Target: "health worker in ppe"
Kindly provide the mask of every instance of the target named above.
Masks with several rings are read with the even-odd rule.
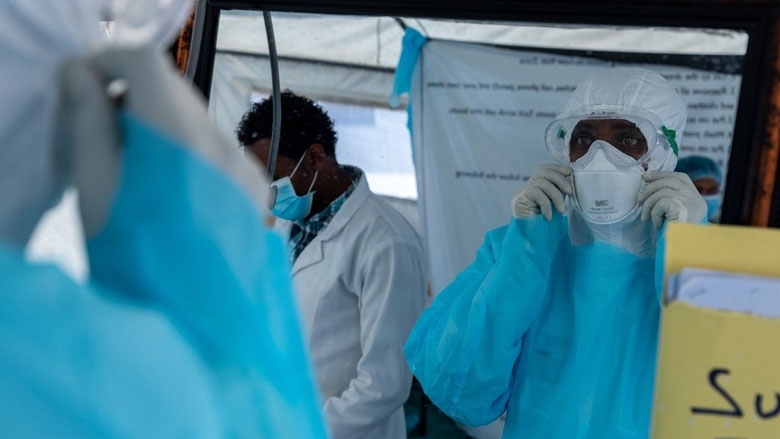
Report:
[[[0,330],[0,422],[4,437],[153,438],[325,438],[325,433],[298,325],[282,239],[263,225],[267,198],[261,177],[208,120],[204,102],[176,72],[163,50],[193,7],[190,1],[180,1],[8,0],[0,10],[0,36],[2,116],[0,120],[0,189]],[[90,277],[77,283],[53,265],[28,263],[23,252],[37,221],[70,184],[77,189]],[[115,25],[110,45],[98,24],[108,13]]]
[[[691,179],[694,185],[706,202],[708,211],[707,215],[710,222],[716,223],[720,221],[721,199],[721,190],[723,179],[723,173],[721,169],[714,160],[707,157],[694,155],[678,159],[676,171],[686,173]]]
[[[458,422],[471,426],[487,424],[506,412],[505,438],[552,439],[647,439],[649,433],[660,303],[659,250],[666,220],[698,223],[705,219],[706,205],[686,174],[672,172],[676,162],[677,145],[686,119],[686,107],[674,88],[655,72],[639,68],[616,68],[593,73],[575,89],[564,109],[546,131],[546,145],[557,164],[542,165],[511,201],[513,218],[507,226],[488,232],[474,262],[438,295],[418,321],[404,349],[413,372],[434,404]]]
[[[293,278],[304,334],[319,386],[323,416],[333,439],[406,439],[406,427],[403,405],[410,395],[412,376],[403,354],[403,344],[424,307],[427,281],[427,263],[420,238],[414,229],[394,207],[370,191],[364,172],[357,167],[339,164],[336,158],[337,136],[331,119],[325,110],[311,99],[286,91],[280,94],[281,116],[281,135],[272,186],[277,191],[271,212],[280,219],[278,227],[288,239]],[[238,140],[251,155],[267,165],[271,146],[273,96],[251,106],[237,128]]]

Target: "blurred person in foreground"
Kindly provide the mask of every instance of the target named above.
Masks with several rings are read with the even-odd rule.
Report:
[[[0,120],[0,187],[5,195],[0,199],[0,423],[4,437],[143,438],[325,438],[324,430],[298,326],[282,239],[262,226],[267,198],[261,177],[208,121],[204,103],[175,71],[162,51],[191,9],[190,1],[156,2],[42,1],[8,0],[0,10],[0,35],[2,116]],[[85,282],[77,283],[53,265],[27,262],[23,251],[38,220],[70,184],[77,189],[90,273]],[[113,42],[108,46],[98,25],[111,5],[115,25]]]

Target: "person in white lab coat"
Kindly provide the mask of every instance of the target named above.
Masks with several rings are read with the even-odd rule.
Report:
[[[288,220],[293,279],[304,332],[318,381],[325,419],[333,439],[367,438],[372,439],[397,439],[406,437],[403,405],[409,395],[412,377],[402,352],[402,346],[424,306],[427,281],[427,264],[419,236],[401,214],[370,190],[363,172],[358,168],[340,165],[335,158],[336,135],[332,121],[324,110],[311,99],[286,91],[281,94],[281,133],[272,186],[278,190],[272,211],[276,217]],[[238,139],[262,164],[268,164],[271,147],[272,109],[273,97],[253,105],[236,128]]]

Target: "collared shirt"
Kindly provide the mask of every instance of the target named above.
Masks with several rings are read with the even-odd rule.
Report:
[[[293,264],[297,258],[306,246],[316,237],[318,233],[325,229],[347,199],[352,193],[357,185],[363,173],[360,169],[350,166],[342,166],[341,168],[352,178],[353,182],[346,191],[332,202],[322,211],[301,222],[294,221],[290,233],[289,248]]]

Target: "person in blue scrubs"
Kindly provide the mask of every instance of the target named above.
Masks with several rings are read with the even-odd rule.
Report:
[[[322,438],[326,435],[298,322],[283,239],[265,226],[267,187],[260,170],[231,145],[208,120],[203,101],[176,72],[161,47],[149,44],[107,44],[98,24],[104,19],[102,1],[10,0],[0,9],[0,72],[4,79],[0,84],[0,143],[0,292],[0,424],[3,438],[67,437],[72,438]],[[77,189],[89,267],[89,276],[78,283],[53,265],[28,262],[23,251],[37,223],[68,185]],[[165,17],[165,6],[180,2],[161,2],[149,16]],[[125,12],[154,2],[131,2]]]
[[[710,222],[716,223],[720,221],[721,201],[722,201],[721,190],[723,183],[723,172],[714,160],[704,156],[695,155],[682,158],[677,163],[676,171],[686,173],[691,179],[699,192],[706,201],[708,208],[708,218]]]
[[[432,402],[458,422],[468,426],[485,425],[507,413],[503,438],[544,439],[647,439],[649,434],[660,306],[660,262],[664,224],[668,221],[700,223],[706,216],[706,205],[686,174],[672,172],[686,117],[686,107],[671,85],[655,72],[639,68],[615,68],[597,72],[583,80],[545,134],[545,142],[555,164],[543,165],[512,199],[510,224],[487,233],[473,263],[436,297],[415,326],[404,349],[408,362]]]

